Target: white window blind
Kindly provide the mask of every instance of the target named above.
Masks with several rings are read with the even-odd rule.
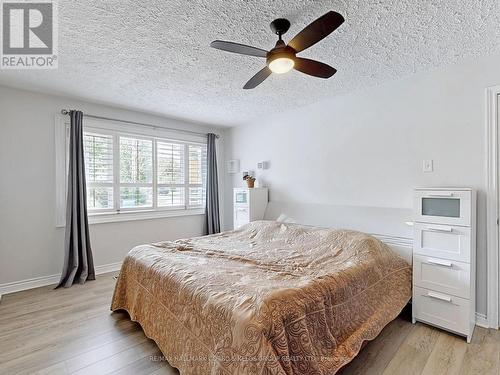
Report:
[[[205,206],[205,195],[206,177],[207,163],[206,146],[204,147],[197,145],[188,145],[189,165],[189,177],[188,181],[189,197],[189,206]]]
[[[86,132],[84,135],[84,149],[87,187],[87,204],[89,210],[102,210],[113,209],[114,205],[113,200],[113,144],[113,137],[108,135]]]
[[[158,195],[158,207],[181,207],[185,206],[185,196],[186,192],[185,181],[185,145],[171,142],[157,141],[157,167]]]
[[[154,137],[131,135],[109,130],[87,127],[84,131],[86,174],[87,181],[88,211],[90,215],[109,212],[126,212],[202,209],[205,204],[206,160],[206,144],[201,144]]]
[[[151,140],[119,136],[120,147],[119,156],[120,162],[119,166],[120,170],[120,179],[119,188],[120,200],[119,205],[120,209],[149,208],[153,208],[153,141]]]

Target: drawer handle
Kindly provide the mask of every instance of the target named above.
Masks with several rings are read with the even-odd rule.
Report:
[[[452,262],[442,260],[432,259],[427,259],[427,263],[431,264],[436,265],[447,267],[451,267],[450,268],[453,266]]]
[[[427,196],[432,197],[453,197],[454,194],[450,192],[448,193],[444,192],[442,193],[431,193],[427,194]]]
[[[435,293],[431,292],[428,292],[427,295],[428,297],[436,299],[447,302],[451,302],[451,297]]]
[[[440,232],[444,232],[451,233],[453,230],[454,229],[450,226],[438,226],[440,227],[434,226],[428,226],[427,225],[426,230]]]

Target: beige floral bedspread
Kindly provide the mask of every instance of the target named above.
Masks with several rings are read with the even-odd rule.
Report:
[[[366,234],[354,231],[323,229],[266,221],[251,223],[237,230],[209,236],[139,246],[130,251],[123,264],[112,301],[111,310],[127,309],[132,319],[139,322],[148,336],[154,339],[170,364],[179,369],[181,374],[333,374],[356,355],[364,341],[375,338],[384,326],[396,317],[408,301],[411,294],[411,267],[378,240]]]

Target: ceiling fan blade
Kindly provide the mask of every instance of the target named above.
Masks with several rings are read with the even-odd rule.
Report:
[[[301,58],[296,57],[294,61],[295,61],[294,68],[295,69],[303,73],[313,76],[323,78],[328,78],[334,75],[337,71],[336,69],[328,65],[321,62],[309,59]]]
[[[334,11],[330,11],[314,21],[297,34],[288,44],[290,47],[294,48],[297,53],[306,49],[323,39],[336,29],[345,21],[342,15]]]
[[[263,82],[272,72],[267,66],[266,66],[258,72],[245,84],[243,88],[246,89],[252,89],[254,88]]]
[[[216,40],[216,41],[211,42],[210,46],[214,48],[226,51],[240,54],[253,56],[260,57],[266,57],[268,52],[262,49],[246,45],[225,41]]]

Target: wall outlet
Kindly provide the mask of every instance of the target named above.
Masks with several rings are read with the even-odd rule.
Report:
[[[424,160],[423,163],[423,172],[430,173],[428,172],[433,172],[433,160]]]

